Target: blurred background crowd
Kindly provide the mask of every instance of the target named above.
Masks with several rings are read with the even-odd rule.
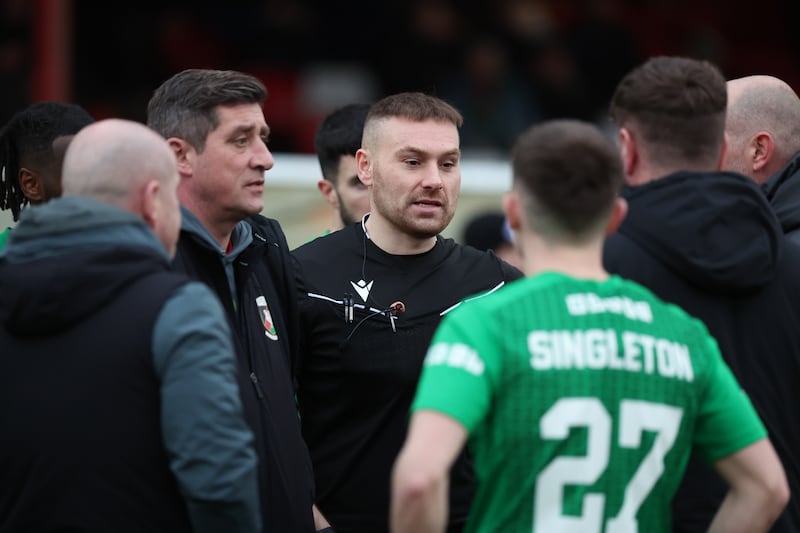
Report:
[[[771,73],[796,86],[800,79],[800,34],[796,31],[800,13],[800,1],[762,0],[756,5],[740,0],[535,0],[460,1],[456,0],[343,0],[239,0],[229,3],[207,0],[112,2],[96,0],[0,0],[0,107],[0,124],[48,87],[37,87],[33,70],[46,52],[40,32],[51,31],[44,10],[57,9],[68,26],[64,43],[71,68],[63,95],[87,108],[96,118],[115,116],[142,120],[153,88],[179,70],[191,67],[226,68],[246,71],[262,78],[271,93],[265,109],[273,130],[273,151],[313,153],[313,133],[322,116],[334,108],[355,101],[371,102],[383,95],[402,90],[423,90],[455,103],[465,116],[462,145],[475,150],[504,152],[522,129],[539,119],[567,116],[591,120],[603,119],[611,91],[622,75],[646,57],[665,54],[707,58],[718,64],[728,78],[754,73]]]
[[[538,120],[569,116],[604,124],[609,97],[619,79],[636,64],[653,55],[682,55],[714,61],[728,78],[763,72],[782,78],[796,89],[800,86],[800,2],[793,0],[762,0],[756,4],[742,0],[509,0],[478,1],[446,0],[239,0],[227,3],[210,0],[111,2],[96,0],[0,0],[0,124],[31,101],[47,99],[77,102],[97,118],[118,117],[144,121],[146,106],[154,88],[177,71],[193,67],[243,70],[260,78],[270,90],[264,113],[272,129],[270,147],[275,153],[313,154],[313,135],[322,118],[337,107],[354,102],[370,103],[389,93],[415,89],[439,96],[455,105],[463,114],[462,147],[466,156],[503,158],[519,132]]]

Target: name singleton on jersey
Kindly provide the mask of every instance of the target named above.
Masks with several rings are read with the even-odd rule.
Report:
[[[529,333],[527,340],[530,355],[530,366],[536,370],[599,369],[614,369],[632,372],[656,373],[663,377],[693,382],[694,374],[688,347],[680,343],[630,331],[623,331],[620,335],[622,346],[620,350],[617,332],[611,329],[588,329],[586,330],[554,330],[550,331],[536,330]]]
[[[537,371],[582,369],[593,370],[609,369],[648,374],[656,374],[662,377],[692,382],[695,376],[688,347],[684,344],[638,332],[593,328],[569,330],[535,330],[528,333],[527,344],[530,355],[530,366]],[[648,302],[633,300],[624,296],[601,297],[593,292],[567,294],[565,298],[566,311],[573,316],[609,314],[622,315],[629,319],[649,324],[653,322],[653,314]],[[460,343],[438,343],[430,347],[425,360],[425,366],[443,365],[462,369],[476,376],[482,375],[485,370],[484,361],[474,348]]]

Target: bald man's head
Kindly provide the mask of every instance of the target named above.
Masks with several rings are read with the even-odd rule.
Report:
[[[169,253],[173,255],[180,224],[180,212],[177,197],[178,176],[175,157],[167,142],[159,135],[140,123],[116,119],[111,119],[98,122],[86,127],[75,136],[68,148],[64,159],[62,180],[64,196],[74,195],[87,197],[110,204],[140,216],[156,234]]]
[[[758,75],[731,80],[727,83],[728,97],[728,105],[726,123],[726,133],[728,140],[728,149],[723,164],[723,169],[742,173],[761,183],[783,167],[800,149],[800,99],[790,86],[778,78]]]
[[[117,205],[149,179],[161,180],[172,177],[176,165],[174,156],[164,139],[142,124],[125,120],[112,119],[101,121],[86,127],[75,136],[65,156],[62,181],[65,195],[80,195],[90,197]]]

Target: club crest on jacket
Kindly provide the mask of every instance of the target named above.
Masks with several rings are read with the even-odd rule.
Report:
[[[272,340],[278,340],[278,336],[273,321],[267,302],[264,296],[258,296],[256,299],[256,303],[258,307],[262,323],[265,329],[265,333],[268,338]]]

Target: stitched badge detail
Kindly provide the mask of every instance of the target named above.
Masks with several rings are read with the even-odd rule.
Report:
[[[278,337],[269,308],[266,299],[262,296],[258,296],[256,299],[256,303],[258,307],[262,323],[265,329],[265,336],[274,341],[278,340]]]

